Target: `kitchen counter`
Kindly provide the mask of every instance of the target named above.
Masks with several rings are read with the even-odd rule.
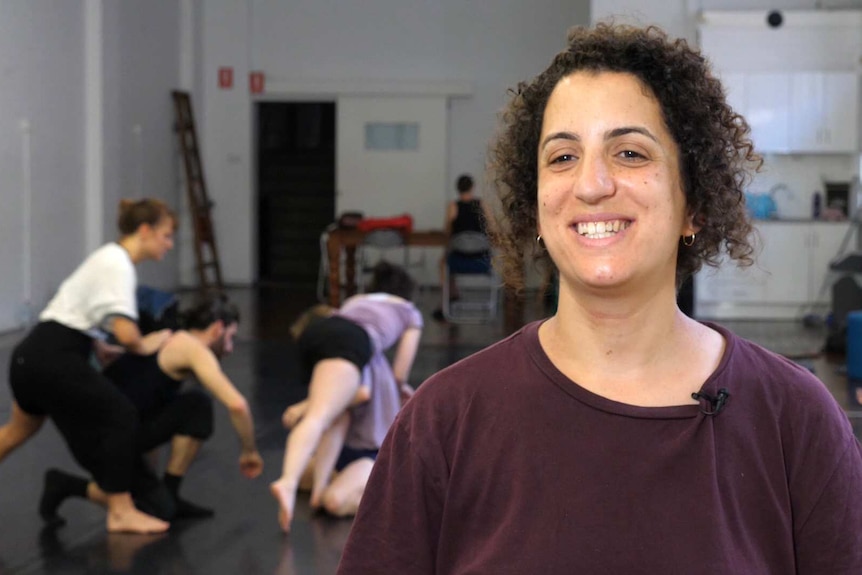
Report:
[[[695,282],[695,312],[703,319],[802,319],[806,314],[827,312],[831,303],[831,292],[828,288],[831,273],[830,264],[837,256],[856,246],[857,222],[847,220],[836,222],[806,218],[753,220],[754,234],[753,243],[756,265],[745,268],[724,264],[720,268],[701,270]]]

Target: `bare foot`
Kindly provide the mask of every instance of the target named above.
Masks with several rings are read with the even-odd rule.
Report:
[[[279,523],[282,529],[285,533],[289,532],[292,519],[293,509],[295,502],[295,490],[290,489],[283,481],[275,481],[270,486],[270,491],[279,504]]]
[[[107,531],[110,533],[159,533],[167,531],[171,524],[146,514],[136,509],[132,508],[121,512],[109,511],[107,515]]]
[[[315,490],[313,489],[310,496],[310,507],[315,510],[320,508],[322,504],[321,502],[323,493],[323,490]]]

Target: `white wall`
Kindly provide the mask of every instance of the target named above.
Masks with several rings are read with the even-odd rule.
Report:
[[[173,125],[174,115],[170,91],[178,87],[180,48],[180,6],[177,0],[124,0],[104,3],[104,156],[105,176],[104,199],[104,237],[106,241],[116,239],[116,208],[121,198],[159,197],[175,210],[181,205],[178,181],[181,164]],[[139,283],[167,289],[174,289],[178,283],[178,258],[176,249],[168,253],[163,262],[145,262],[139,266]],[[187,230],[190,224],[188,220],[179,222]]]
[[[541,71],[564,45],[566,31],[571,25],[588,23],[588,4],[557,0],[499,0],[492,3],[449,0],[434,2],[395,0],[371,0],[359,3],[342,0],[301,0],[286,2],[275,0],[209,0],[203,4],[203,115],[204,159],[211,197],[217,202],[215,218],[225,279],[229,282],[246,283],[256,279],[254,162],[251,128],[252,100],[248,93],[248,70],[263,70],[268,85],[289,86],[291,82],[305,85],[314,80],[344,85],[354,80],[433,81],[467,81],[473,90],[470,97],[452,99],[450,106],[447,169],[450,190],[441,190],[440,215],[442,221],[445,197],[454,197],[454,178],[462,172],[470,172],[482,181],[487,143],[495,128],[496,114],[505,101],[507,88]],[[233,66],[238,86],[232,90],[219,90],[215,84],[219,66]],[[292,98],[288,90],[265,98]],[[335,100],[336,93],[320,93],[321,99]]]
[[[248,73],[251,68],[249,49],[249,26],[250,6],[247,0],[208,0],[199,4],[201,12],[202,54],[200,59],[202,70],[202,87],[199,106],[194,110],[202,149],[202,163],[209,195],[215,205],[212,215],[224,282],[245,284],[252,281],[256,263],[253,239],[256,227],[255,199],[252,182],[253,159],[252,152],[252,108],[248,85]],[[234,87],[230,90],[219,89],[217,83],[218,68],[226,66],[233,67]]]
[[[669,35],[686,39],[693,43],[696,39],[694,17],[698,9],[694,0],[591,0],[591,22],[595,23],[601,20],[612,19],[617,22],[644,25],[657,25],[664,29]]]
[[[336,176],[337,187],[340,191],[336,204],[337,212],[360,211],[371,217],[384,217],[410,213],[417,229],[438,229],[443,218],[441,207],[446,183],[446,102],[444,97],[418,97],[345,96],[338,99],[337,122],[339,133],[336,154],[338,161]],[[369,150],[365,148],[365,126],[368,121],[381,122],[417,122],[418,145],[416,150]],[[387,182],[398,181],[397,187],[388,187]]]
[[[113,240],[117,199],[139,188],[176,205],[176,168],[170,143],[171,116],[166,91],[176,83],[177,40],[176,0],[105,2],[98,0],[4,0],[0,6],[0,172],[4,175],[0,188],[0,265],[5,279],[0,284],[0,332],[18,328],[28,319],[24,305],[29,298],[34,313],[38,313],[62,281],[86,255],[89,243],[100,236]],[[87,230],[87,218],[92,212],[88,196],[85,183],[89,152],[86,123],[89,97],[96,100],[105,120],[94,151],[104,154],[99,163],[101,173],[92,178],[104,189],[104,228]],[[100,11],[102,28],[96,32],[96,55],[91,62],[104,75],[101,87],[87,89],[84,76],[88,71],[87,26],[94,9]],[[171,259],[156,270],[143,269],[142,279],[157,286],[176,286],[176,263]],[[136,123],[142,126],[139,147],[129,129]],[[32,234],[26,234],[28,221],[32,221]],[[26,219],[28,198],[32,216]]]
[[[203,86],[202,81],[203,67],[200,60],[203,53],[202,38],[202,11],[197,0],[179,0],[180,9],[179,24],[179,78],[177,89],[189,93],[193,112],[196,116],[201,111]],[[176,254],[178,262],[180,286],[189,286],[198,284],[194,251],[194,233],[191,218],[185,175],[185,168],[181,165],[178,169],[177,193],[178,197],[177,207],[181,225],[176,235]],[[173,149],[179,154],[176,142]]]
[[[0,330],[15,329],[25,320],[23,303],[29,297],[36,307],[45,302],[61,279],[68,262],[77,262],[83,256],[83,198],[82,193],[84,158],[84,91],[81,79],[84,61],[83,2],[68,0],[7,0],[0,5],[0,171],[3,175],[0,191],[3,207],[0,211],[0,265],[4,279],[0,284]],[[27,239],[26,208],[29,188],[33,228]],[[29,149],[22,126],[29,123]],[[31,294],[24,293],[27,285],[31,286]]]

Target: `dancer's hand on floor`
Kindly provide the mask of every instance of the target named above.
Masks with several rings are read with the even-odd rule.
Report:
[[[239,465],[242,475],[249,479],[253,479],[259,476],[263,470],[263,461],[258,451],[254,450],[249,452],[242,452],[239,459]]]

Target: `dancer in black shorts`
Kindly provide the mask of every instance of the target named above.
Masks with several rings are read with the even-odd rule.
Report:
[[[287,443],[281,477],[270,485],[270,489],[279,506],[279,524],[284,531],[290,531],[297,490],[310,489],[310,506],[340,517],[351,516],[356,512],[378,450],[403,401],[407,401],[413,390],[407,382],[417,351],[423,325],[422,314],[410,300],[415,283],[402,268],[382,262],[375,267],[370,292],[348,298],[339,310],[314,308],[302,316],[290,331],[296,337],[304,371],[303,377],[309,387],[308,399],[289,407],[281,420],[291,430]],[[391,364],[384,352],[393,346],[395,352]]]

